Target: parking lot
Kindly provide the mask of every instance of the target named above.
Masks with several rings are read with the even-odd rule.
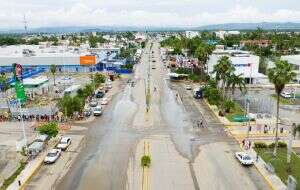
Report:
[[[74,160],[78,154],[80,150],[84,145],[85,140],[83,135],[74,135],[68,134],[67,137],[70,137],[72,141],[70,145],[66,150],[61,153],[61,155],[55,163],[51,164],[42,164],[42,165],[35,175],[31,178],[30,182],[26,185],[25,189],[28,190],[45,190],[49,189],[50,190],[61,177],[63,177],[68,170]]]

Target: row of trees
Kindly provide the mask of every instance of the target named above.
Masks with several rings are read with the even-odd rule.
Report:
[[[207,62],[209,58],[209,56],[212,52],[214,50],[214,46],[209,44],[201,38],[199,37],[195,37],[191,39],[187,38],[183,36],[179,37],[171,36],[161,42],[161,46],[166,47],[170,47],[174,49],[173,54],[183,54],[184,50],[185,50],[188,56],[199,59],[198,60],[198,64],[196,68],[195,67],[194,72],[199,74],[200,75],[202,80],[206,79],[205,75],[205,71],[207,67]]]
[[[58,105],[59,110],[64,113],[65,116],[70,117],[72,116],[74,112],[78,112],[80,113],[83,111],[85,104],[86,99],[94,94],[95,88],[98,88],[101,84],[105,82],[106,78],[104,74],[98,73],[94,74],[96,75],[91,75],[91,80],[93,81],[89,84],[85,85],[85,87],[78,90],[76,95],[75,96],[65,95],[59,100],[57,105]]]
[[[218,61],[218,65],[217,63],[214,67],[213,73],[215,74],[215,78],[210,80],[204,90],[204,96],[208,99],[209,103],[213,104],[214,105],[220,106],[221,110],[221,114],[224,115],[224,111],[226,112],[230,112],[230,109],[234,107],[234,103],[229,99],[228,94],[229,89],[231,89],[231,92],[233,96],[237,87],[238,87],[241,92],[245,92],[246,91],[244,78],[240,75],[237,75],[234,73],[235,69],[230,60],[228,56],[222,56]]]

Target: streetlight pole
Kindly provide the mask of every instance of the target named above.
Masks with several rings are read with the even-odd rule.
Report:
[[[25,143],[25,149],[27,153],[27,147],[28,149],[27,144],[27,140],[25,127],[23,119],[23,114],[22,110],[21,103],[20,99],[18,99],[18,105],[19,103],[18,109],[19,107],[19,112],[20,116],[22,129],[24,141]]]
[[[292,149],[293,133],[294,128],[295,130],[296,125],[297,124],[293,123],[290,129],[289,134],[288,148],[287,153],[287,157],[288,171],[291,171],[291,157]]]

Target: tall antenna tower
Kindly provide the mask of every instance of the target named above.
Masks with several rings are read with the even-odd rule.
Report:
[[[23,20],[25,33],[27,33],[27,22],[25,14],[23,16]]]

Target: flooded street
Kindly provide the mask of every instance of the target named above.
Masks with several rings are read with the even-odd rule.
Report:
[[[141,179],[140,158],[143,151],[143,142],[148,141],[151,145],[151,158],[153,162],[150,172],[150,189],[161,190],[202,189],[269,189],[254,169],[248,170],[241,168],[231,154],[239,148],[232,138],[228,137],[221,124],[203,102],[195,102],[191,95],[180,83],[174,84],[167,80],[167,71],[160,62],[159,44],[155,41],[153,48],[156,69],[150,69],[151,64],[150,60],[150,42],[146,48],[141,60],[141,64],[136,65],[135,72],[131,77],[135,83],[134,88],[123,80],[123,86],[119,94],[115,96],[103,115],[92,122],[83,126],[87,128],[85,136],[87,141],[83,149],[66,175],[56,186],[57,190],[75,189],[131,190],[140,189]],[[146,112],[146,88],[150,88],[150,111]],[[196,127],[197,121],[203,121],[206,127],[200,129]],[[229,180],[234,175],[241,185]],[[206,182],[217,183],[213,188]],[[202,174],[202,170],[207,171]]]

